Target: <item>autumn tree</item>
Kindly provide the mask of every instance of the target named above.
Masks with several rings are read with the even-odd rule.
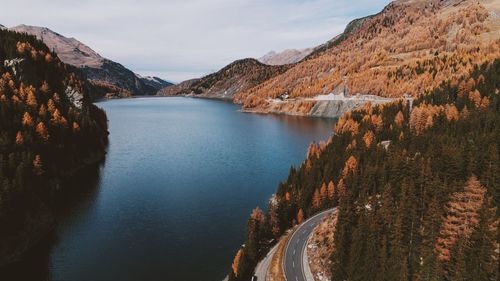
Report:
[[[25,112],[23,116],[22,122],[23,126],[25,126],[29,127],[33,126],[33,120],[31,116],[28,112]]]
[[[401,113],[401,109],[400,112],[399,110],[395,117],[394,123],[400,127],[403,125],[404,120],[404,116],[402,112]]]
[[[459,118],[459,113],[455,105],[451,104],[452,105],[447,104],[445,107],[445,111],[446,117],[449,122],[453,121],[457,121]]]
[[[31,108],[36,109],[37,107],[37,100],[35,95],[33,91],[34,90],[30,88],[28,91],[27,99],[27,103]]]
[[[78,123],[77,122],[73,122],[72,127],[73,133],[75,133],[75,134],[79,132],[80,131],[80,127]]]
[[[334,181],[330,181],[328,185],[327,191],[328,195],[328,196],[331,200],[334,196],[335,192],[335,186],[333,182]]]
[[[19,130],[16,135],[16,139],[15,141],[17,145],[22,145],[24,143],[24,139],[21,132]]]
[[[302,208],[300,208],[297,214],[297,223],[300,224],[304,221],[304,213]]]
[[[44,123],[40,121],[36,127],[36,131],[43,142],[47,142],[49,138],[49,134],[47,129]]]
[[[351,155],[347,160],[345,163],[344,167],[342,171],[342,177],[344,177],[348,175],[349,173],[355,171],[357,167],[357,161],[355,157]]]
[[[45,105],[43,104],[42,104],[39,109],[39,115],[41,118],[45,118],[47,113],[47,110]]]
[[[372,131],[368,131],[364,134],[363,139],[363,140],[365,144],[366,148],[370,148],[371,145],[375,139],[375,135]]]
[[[319,189],[315,189],[312,200],[312,203],[314,208],[318,208],[320,206],[321,200],[321,196],[319,191],[317,190]]]
[[[58,109],[54,109],[56,110],[52,113],[52,117],[51,122],[56,125],[63,127],[66,127],[67,125],[67,121],[61,114]]]
[[[479,224],[479,210],[482,206],[486,189],[482,186],[475,176],[471,176],[466,184],[463,191],[454,193],[450,197],[450,199],[446,207],[446,217],[445,217],[440,231],[440,235],[436,245],[436,252],[440,261],[449,261],[451,257],[451,253],[456,243],[459,239],[468,239],[477,225]]]
[[[240,264],[241,259],[243,255],[243,249],[239,249],[233,260],[232,266],[232,270],[236,278],[237,276],[238,278],[238,272]]]

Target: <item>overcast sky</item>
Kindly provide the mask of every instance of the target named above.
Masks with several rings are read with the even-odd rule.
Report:
[[[204,75],[217,70],[236,59],[251,57],[258,58],[271,50],[280,51],[289,48],[305,48],[323,43],[343,31],[346,24],[352,19],[379,12],[390,1],[386,0],[162,0],[82,0],[78,1],[62,0],[25,0],[3,2],[0,23],[8,27],[23,24],[45,26],[67,37],[74,37],[90,47],[105,57],[121,63],[137,73],[157,76],[175,82]]]

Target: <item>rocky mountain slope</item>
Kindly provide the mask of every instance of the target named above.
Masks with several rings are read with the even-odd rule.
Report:
[[[267,80],[287,70],[290,66],[272,66],[263,64],[254,59],[242,59],[232,63],[215,73],[206,76],[200,79],[189,80],[174,86],[164,88],[157,93],[161,96],[168,96],[185,95],[210,98],[229,99],[233,99],[235,93],[247,90],[254,87]]]
[[[235,94],[235,101],[244,104],[247,109],[264,112],[286,112],[291,106],[278,105],[285,110],[277,107],[273,100],[286,93],[294,101],[329,93],[343,84],[343,77],[347,75],[349,88],[352,93],[372,94],[389,97],[400,97],[406,94],[417,96],[447,80],[453,81],[467,73],[476,65],[500,56],[500,22],[498,1],[488,0],[475,1],[469,0],[428,1],[416,0],[400,0],[390,3],[380,14],[356,21],[346,29],[346,33],[334,39],[321,50],[315,52],[282,74],[274,77],[252,89]],[[302,107],[306,110],[298,113],[307,114],[309,107]]]
[[[263,63],[270,65],[281,65],[297,63],[310,54],[316,49],[314,48],[308,48],[299,50],[295,49],[288,49],[278,53],[274,51],[271,51],[266,54],[257,60]]]
[[[20,25],[10,28],[10,30],[20,32],[27,33],[35,36],[46,44],[49,48],[57,53],[63,62],[79,68],[96,87],[99,96],[118,96],[147,95],[154,94],[158,90],[172,84],[163,80],[156,78],[139,76],[120,64],[103,57],[86,45],[74,38],[68,38],[49,29],[44,27],[31,26],[25,25]]]

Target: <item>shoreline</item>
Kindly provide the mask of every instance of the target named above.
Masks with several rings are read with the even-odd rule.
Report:
[[[57,226],[59,214],[57,209],[64,204],[60,197],[75,189],[69,182],[70,179],[84,175],[86,170],[91,168],[96,165],[104,163],[107,152],[105,149],[102,153],[94,153],[83,159],[81,164],[77,166],[65,173],[61,174],[58,180],[64,185],[62,189],[60,183],[54,186],[55,194],[51,202],[44,202],[44,207],[37,211],[39,215],[38,220],[34,220],[35,223],[25,226],[23,230],[16,236],[22,238],[17,243],[12,251],[5,256],[0,257],[0,270],[4,270],[24,260],[32,249],[36,248],[45,239],[52,233]]]

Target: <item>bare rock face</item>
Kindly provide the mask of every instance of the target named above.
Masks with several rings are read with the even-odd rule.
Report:
[[[270,65],[281,65],[297,63],[310,54],[315,48],[309,48],[300,50],[294,49],[288,49],[283,51],[279,53],[272,51],[268,53],[262,57],[258,59],[262,63]]]
[[[14,76],[17,76],[21,74],[22,70],[22,65],[24,61],[24,59],[18,58],[15,59],[7,60],[4,61],[4,67],[7,67],[11,69]]]
[[[74,38],[68,38],[45,27],[41,27],[24,25],[20,25],[10,28],[10,30],[22,33],[27,33],[35,36],[42,41],[51,49],[57,53],[59,58],[66,63],[78,67],[83,67],[100,68],[102,65],[105,59],[89,47]]]
[[[81,109],[83,104],[83,100],[84,98],[83,94],[78,91],[78,90],[68,86],[65,91],[65,93],[71,102],[79,109]]]
[[[57,53],[59,58],[64,62],[80,69],[94,85],[100,87],[103,95],[116,92],[117,96],[121,93],[130,93],[134,95],[148,95],[155,94],[159,89],[173,84],[158,78],[152,79],[148,77],[142,77],[136,74],[122,65],[103,57],[86,45],[74,38],[68,38],[47,28],[34,26],[20,25],[9,29],[17,32],[27,33],[35,36],[46,44],[51,49]]]

